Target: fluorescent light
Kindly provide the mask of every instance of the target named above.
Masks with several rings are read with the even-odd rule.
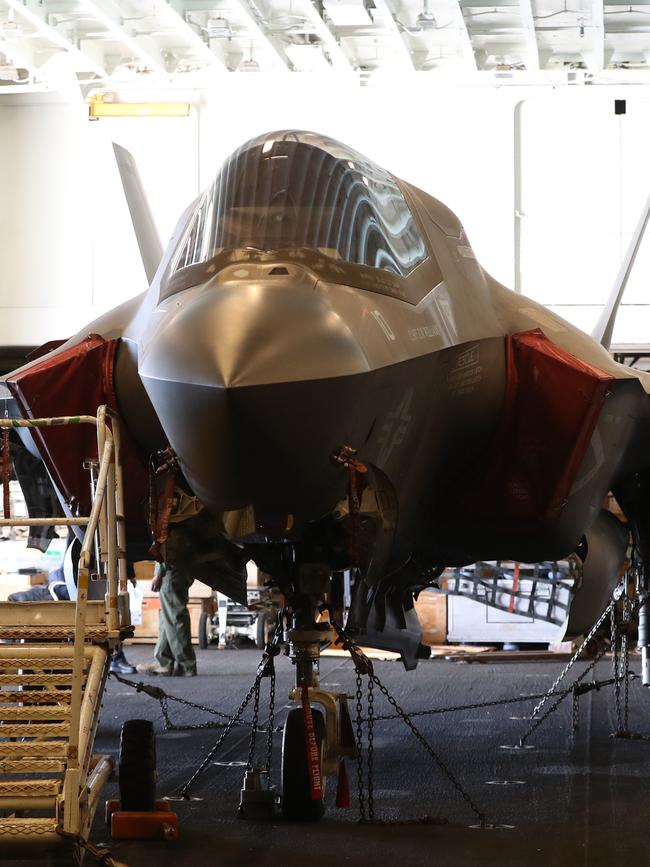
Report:
[[[324,7],[329,17],[335,27],[372,25],[373,22],[361,0],[354,2],[354,0],[324,0]]]
[[[190,106],[189,102],[123,102],[105,101],[100,95],[89,99],[89,114],[90,118],[109,117],[185,117],[189,115]]]

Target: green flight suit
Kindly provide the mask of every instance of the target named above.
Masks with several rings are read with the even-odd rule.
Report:
[[[161,667],[170,668],[174,665],[186,671],[196,671],[196,656],[192,645],[190,619],[188,607],[189,588],[194,581],[182,569],[166,564],[157,564],[156,574],[162,576],[162,582],[159,594],[160,600],[159,633],[154,653],[156,659]]]

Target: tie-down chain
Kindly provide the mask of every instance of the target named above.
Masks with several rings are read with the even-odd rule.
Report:
[[[350,653],[356,672],[356,702],[357,780],[360,823],[376,823],[374,804],[374,688],[377,687],[426,752],[451,783],[468,805],[477,818],[480,828],[488,827],[484,814],[478,807],[457,778],[440,757],[413,722],[410,715],[401,707],[374,671],[372,662],[340,625],[332,621],[333,626],[340,638],[344,648]],[[363,722],[367,724],[367,743],[365,767],[365,785],[364,778]],[[366,703],[367,709],[365,720],[363,716],[363,681],[364,675],[367,679]],[[439,823],[443,821],[436,817],[427,816],[416,821],[423,824]],[[398,820],[380,824],[401,824]]]

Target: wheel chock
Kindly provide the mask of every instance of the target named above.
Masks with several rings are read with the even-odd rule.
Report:
[[[112,839],[159,839],[174,840],[178,838],[178,815],[171,811],[168,800],[160,800],[155,802],[154,811],[121,811],[119,800],[107,800],[106,805],[106,820]]]

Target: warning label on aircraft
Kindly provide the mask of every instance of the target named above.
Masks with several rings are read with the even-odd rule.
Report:
[[[311,800],[321,800],[323,796],[322,776],[321,771],[320,752],[315,734],[312,711],[309,699],[309,692],[307,686],[303,686],[301,696],[302,702],[305,737],[305,746],[307,754],[307,762],[309,777]]]
[[[462,395],[470,393],[474,391],[476,385],[482,381],[483,375],[483,367],[479,364],[480,358],[480,352],[478,344],[473,346],[465,350],[457,357],[454,369],[448,372],[446,379],[448,388],[451,393],[455,395]]]

